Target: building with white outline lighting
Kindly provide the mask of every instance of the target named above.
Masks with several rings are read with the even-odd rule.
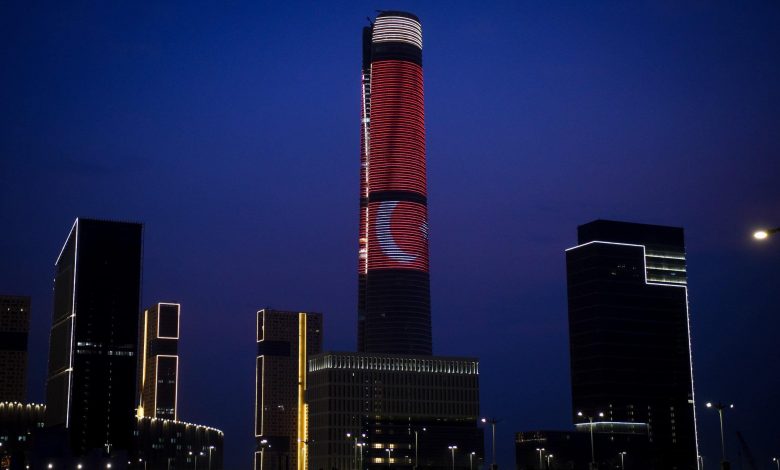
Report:
[[[67,437],[71,454],[77,457],[96,449],[108,449],[112,452],[130,448],[132,431],[135,426],[137,349],[142,257],[142,224],[79,218],[75,221],[55,264],[54,298],[46,390],[46,406],[45,423],[48,428],[62,430]]]
[[[687,287],[686,257],[683,228],[598,220],[578,227],[578,245],[566,251],[573,412],[578,430],[608,432],[612,422],[646,423],[653,457],[650,468],[696,470],[698,456]],[[601,461],[596,448],[596,462]]]

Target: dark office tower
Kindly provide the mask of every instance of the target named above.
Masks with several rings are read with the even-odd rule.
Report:
[[[128,448],[135,422],[137,351],[142,247],[142,224],[78,219],[74,224],[55,264],[54,299],[46,396],[46,426],[66,429],[69,436],[71,449],[76,456],[95,449],[116,450]]]
[[[578,227],[578,245],[566,251],[567,269],[573,412],[583,412],[576,427],[586,431],[590,425],[596,430],[607,429],[608,425],[599,421],[641,423],[648,424],[655,469],[697,469],[697,446],[687,293],[686,261],[683,228],[598,220]]]
[[[320,353],[322,346],[322,314],[263,309],[257,312],[257,337],[255,431],[257,444],[254,468],[258,470],[305,470],[308,466],[308,406],[305,401],[307,385],[307,360],[309,356]]]
[[[160,302],[145,310],[140,323],[141,329],[139,351],[138,392],[140,396],[138,416],[173,420],[177,420],[178,362],[178,344],[179,336],[180,304]]]
[[[416,16],[405,12],[387,11],[379,14],[374,23],[363,31],[362,101],[359,248],[358,351],[375,353],[432,355],[429,280],[425,146],[421,26]]]
[[[29,329],[30,307],[30,297],[0,295],[0,402],[26,402],[27,358],[27,346]]]

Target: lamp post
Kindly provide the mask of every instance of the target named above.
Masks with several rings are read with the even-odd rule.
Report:
[[[492,459],[491,470],[497,470],[496,457],[496,424],[501,420],[494,418],[485,417],[481,419],[482,423],[490,424],[492,428]]]
[[[621,460],[621,470],[625,470],[624,458],[627,453],[628,452],[624,451],[619,453]]]
[[[780,470],[780,459],[776,457],[775,456],[772,460],[776,465],[777,469]]]
[[[451,452],[451,454],[452,470],[456,469],[455,468],[455,451],[457,448],[457,446],[455,445],[452,445],[448,446],[448,448]]]
[[[418,443],[418,434],[420,430],[414,430],[415,440],[415,459],[414,470],[417,470],[419,464]],[[421,430],[424,432],[427,430],[424,426]]]
[[[261,455],[260,466],[260,470],[264,470],[264,453],[265,449],[271,447],[268,443],[267,439],[262,439],[260,442],[260,451]]]
[[[469,470],[473,470],[473,458],[475,454],[476,453],[472,451],[469,455],[469,464],[470,462]]]
[[[554,456],[553,454],[549,454],[546,456],[546,460],[547,468],[549,470],[550,468],[550,461]]]
[[[392,449],[388,448],[386,449],[385,449],[387,453],[388,457],[388,470],[391,468],[391,455]]]
[[[591,460],[591,470],[596,470],[595,449],[594,443],[593,424],[593,416],[584,416],[583,412],[577,412],[577,416],[586,418],[589,420],[590,426],[591,455],[592,459]],[[597,412],[598,417],[603,418],[605,414],[602,412]]]
[[[720,424],[721,443],[722,449],[722,463],[728,462],[726,459],[725,448],[724,427],[723,414],[724,409],[734,409],[734,404],[725,405],[720,402],[714,404],[711,402],[707,402],[706,405],[707,408],[713,408],[717,410],[719,414]]]
[[[138,460],[139,463],[143,463],[144,469],[145,470],[147,469],[147,463],[144,459],[140,458]],[[79,468],[81,468],[80,466]]]
[[[536,448],[536,451],[539,452],[539,470],[542,470],[543,468],[542,461],[543,457],[543,453],[545,450],[545,448]]]
[[[754,239],[761,241],[765,240],[776,233],[780,232],[780,227],[772,229],[761,229],[754,232],[753,235]]]
[[[360,448],[359,453],[359,463],[360,467],[359,470],[363,470],[363,447],[367,444],[363,442],[361,442],[357,444],[359,447]]]
[[[697,470],[703,470],[704,468],[704,456],[700,455],[698,455],[697,458],[698,462],[698,466]]]
[[[215,448],[215,446],[211,445],[208,448],[209,453],[208,468],[210,470],[212,469],[212,453]]]

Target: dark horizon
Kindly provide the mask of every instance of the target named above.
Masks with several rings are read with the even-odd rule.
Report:
[[[703,407],[707,400],[736,403],[726,418],[730,458],[738,465],[737,429],[741,431],[760,465],[768,469],[780,450],[774,425],[780,418],[777,338],[779,236],[758,244],[749,237],[754,227],[780,227],[780,91],[780,5],[708,5],[646,2],[627,5],[522,5],[500,1],[482,6],[398,1],[392,8],[413,11],[423,24],[433,354],[480,357],[482,413],[503,419],[498,426],[499,466],[512,469],[515,431],[572,428],[564,250],[577,244],[577,226],[598,218],[684,227],[686,236],[694,373],[700,443],[708,470],[720,457],[717,414]],[[356,350],[356,298],[361,30],[376,6],[339,4],[231,5],[227,6],[101,5],[91,7],[15,3],[0,6],[2,100],[6,111],[0,118],[0,209],[4,215],[0,293],[32,296],[28,385],[30,401],[43,402],[54,262],[76,216],[144,222],[142,307],[160,301],[181,302],[179,418],[226,431],[226,468],[249,468],[253,453],[254,321],[259,308],[324,312],[324,350]]]

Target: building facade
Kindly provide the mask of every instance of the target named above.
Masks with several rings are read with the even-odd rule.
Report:
[[[420,23],[416,16],[404,12],[386,11],[379,14],[374,23],[363,30],[361,145],[358,287],[358,350],[363,352],[422,355],[432,355],[429,272],[424,109],[422,63],[422,33]]]
[[[180,324],[180,304],[160,302],[145,310],[140,323],[140,331],[138,389],[140,397],[137,413],[139,417],[149,417],[177,421],[178,377],[179,360],[178,347]]]
[[[311,470],[328,470],[405,468],[450,469],[453,465],[458,468],[477,468],[484,456],[483,429],[478,427],[479,409],[479,364],[476,358],[466,358],[329,352],[312,357],[308,364],[309,374],[307,396],[310,424],[308,444]],[[450,446],[457,446],[453,460]]]
[[[697,443],[687,291],[686,260],[683,229],[671,227],[598,220],[578,227],[578,245],[566,251],[573,410],[579,427],[604,426],[602,422],[647,423],[655,469],[697,469]]]
[[[30,317],[30,297],[20,296],[0,295],[0,402],[26,402],[27,396],[27,371],[28,353],[27,349]]]
[[[595,468],[614,469],[651,470],[651,452],[647,425],[629,426],[615,426],[610,430],[594,430],[591,442],[590,432],[566,431],[536,431],[515,433],[516,470],[592,470],[592,462],[595,462]]]
[[[46,427],[63,429],[67,434],[72,454],[76,457],[94,449],[104,449],[106,453],[129,448],[134,421],[138,332],[142,247],[142,228],[141,224],[81,219],[75,221],[55,264],[54,299],[46,391]]]
[[[45,406],[40,404],[29,404],[17,402],[0,402],[0,444],[0,469],[21,469],[30,468],[33,449],[33,440],[35,435],[44,425],[44,418]]]
[[[128,468],[149,470],[156,469],[187,469],[196,468],[218,470],[223,470],[224,448],[224,433],[218,429],[186,422],[146,417],[137,417]]]
[[[322,352],[322,315],[318,313],[295,312],[264,309],[257,312],[257,336],[255,423],[256,450],[254,468],[258,470],[305,470],[307,462],[308,420],[305,398],[307,384],[306,363],[310,356]]]

